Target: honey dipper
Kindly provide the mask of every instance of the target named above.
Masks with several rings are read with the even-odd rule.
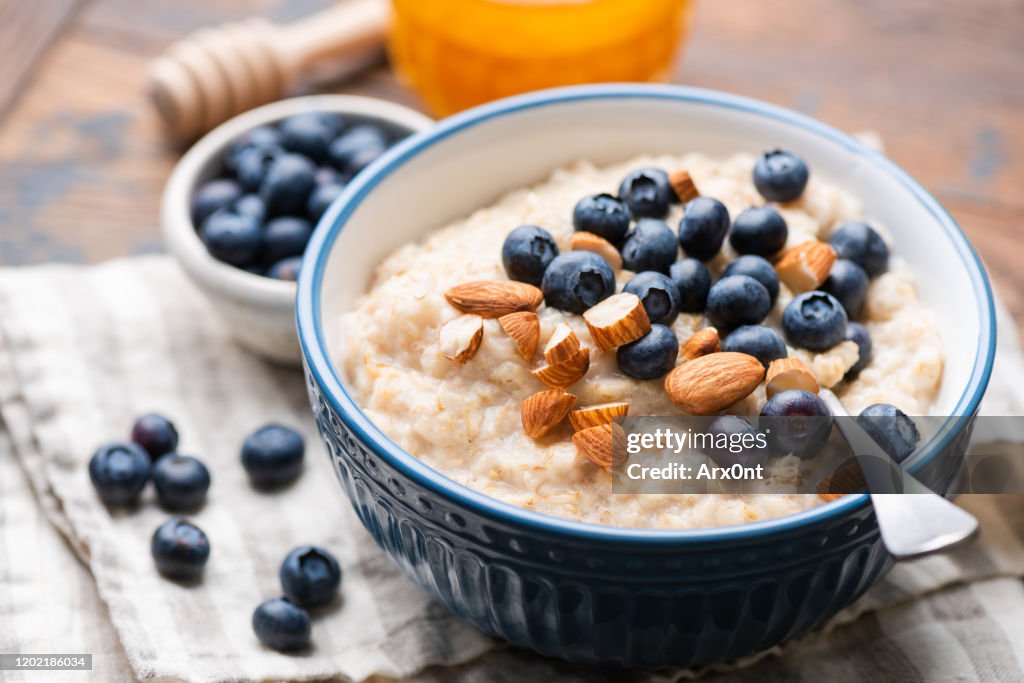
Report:
[[[301,76],[325,61],[347,62],[372,56],[383,43],[387,29],[388,11],[385,0],[349,0],[290,24],[280,26],[259,18],[199,30],[169,47],[150,67],[147,91],[161,117],[177,137],[184,140],[192,139],[238,113],[279,98]]]

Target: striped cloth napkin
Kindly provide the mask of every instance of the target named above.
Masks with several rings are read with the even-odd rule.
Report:
[[[951,555],[900,564],[867,595],[819,631],[773,651],[703,671],[601,672],[546,659],[496,643],[432,603],[379,551],[351,511],[323,453],[308,409],[301,373],[263,363],[232,344],[221,322],[173,263],[163,257],[139,257],[93,267],[55,266],[0,270],[0,653],[93,653],[93,680],[156,679],[190,681],[303,680],[325,678],[451,682],[549,680],[665,682],[691,678],[763,681],[963,681],[1024,680],[1024,497],[969,496],[962,503],[982,520],[982,540]],[[165,517],[148,491],[137,511],[109,511],[99,503],[88,481],[86,462],[97,443],[125,436],[135,415],[152,409],[169,415],[180,428],[182,452],[201,456],[213,474],[209,503],[193,517],[211,538],[213,550],[202,584],[186,588],[158,578],[148,553],[149,536]],[[342,601],[315,617],[312,652],[288,657],[262,648],[251,632],[250,615],[261,600],[278,595],[277,564],[290,548],[308,542],[331,548],[343,565]],[[307,469],[295,486],[271,496],[250,489],[237,457],[245,433],[272,419],[296,427],[307,439]],[[998,368],[985,408],[989,414],[1024,414],[1024,368],[1011,322],[1003,320]],[[40,674],[1,672],[0,680],[40,681]],[[78,672],[66,674],[67,680],[85,680]]]

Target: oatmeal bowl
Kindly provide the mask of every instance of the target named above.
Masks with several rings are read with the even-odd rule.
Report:
[[[832,419],[818,392],[831,389],[853,415],[883,418],[875,438],[907,469],[938,492],[948,492],[991,370],[995,337],[992,297],[983,267],[955,223],[927,192],[885,158],[838,131],[793,112],[735,96],[681,87],[612,85],[557,89],[505,100],[462,113],[398,145],[351,184],[319,224],[306,253],[298,288],[297,317],[311,404],[337,476],[362,522],[393,560],[434,598],[485,631],[546,655],[602,664],[655,667],[703,665],[763,650],[812,629],[860,596],[891,567],[867,494],[797,485],[812,475]],[[625,422],[689,417],[707,419],[707,434],[765,440],[737,457],[731,449],[685,454],[722,467],[763,465],[772,475],[746,489],[669,490],[623,487]],[[939,428],[918,434],[906,415],[939,415]],[[667,450],[628,456],[628,465],[663,465]],[[766,427],[797,415],[802,431]]]

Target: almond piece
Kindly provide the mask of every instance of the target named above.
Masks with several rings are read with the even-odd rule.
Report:
[[[559,323],[553,332],[544,349],[543,355],[548,364],[552,365],[569,361],[580,352],[580,341],[571,326],[566,323]]]
[[[856,460],[843,465],[831,475],[824,477],[816,486],[819,495],[826,501],[832,501],[849,494],[863,490],[866,486],[862,471]]]
[[[759,360],[747,354],[732,352],[719,352],[697,358],[678,366],[665,377],[665,389],[672,401],[686,412],[696,415],[708,415],[713,414],[748,396],[760,383],[764,375],[764,369]]]
[[[543,300],[543,294],[540,289],[530,284],[509,280],[507,281],[477,281],[465,283],[451,288],[444,295],[449,304],[464,313],[476,314],[486,318],[497,318],[518,311],[535,310]]]
[[[680,357],[684,362],[700,357],[720,351],[720,340],[717,328],[708,326],[697,331],[681,346],[680,353]]]
[[[625,461],[627,454],[627,445],[625,431],[621,425],[614,423],[607,423],[601,425],[584,429],[576,432],[573,436],[573,442],[582,453],[598,466],[607,468],[621,464]]]
[[[689,201],[700,196],[700,194],[687,170],[679,170],[669,173],[669,182],[676,194],[681,204],[685,204]]]
[[[639,339],[649,332],[651,328],[649,318],[640,299],[635,294],[624,292],[607,298],[583,313],[583,317],[596,344],[603,350],[610,350]]]
[[[766,394],[769,399],[778,392],[790,389],[800,389],[815,393],[819,391],[819,383],[811,371],[801,359],[796,357],[788,357],[774,360],[769,364],[766,375]]]
[[[483,336],[483,319],[480,315],[464,314],[444,323],[439,329],[439,350],[443,356],[459,364],[463,364],[473,358],[480,346]]]
[[[562,422],[569,413],[576,401],[576,396],[559,389],[538,392],[522,402],[521,419],[525,433],[530,437],[535,439],[541,437]]]
[[[536,369],[532,373],[537,379],[550,388],[564,388],[573,384],[584,376],[589,368],[589,347],[583,347],[573,357],[566,361],[553,364],[548,364]]]
[[[837,256],[831,245],[817,240],[811,240],[795,246],[785,251],[776,263],[775,268],[780,280],[786,284],[789,289],[798,294],[816,289],[825,281]]]
[[[628,414],[629,404],[625,402],[611,402],[586,407],[572,411],[569,415],[569,419],[574,431],[581,431],[585,429],[613,422],[616,417],[624,417]]]
[[[614,270],[618,270],[622,268],[623,262],[620,252],[609,242],[605,239],[595,234],[588,232],[582,231],[580,232],[575,232],[571,238],[570,247],[572,251],[589,251],[597,254],[605,259]]]
[[[521,311],[502,316],[498,320],[501,327],[516,344],[519,352],[527,361],[532,361],[539,343],[540,327],[538,316],[533,311]]]

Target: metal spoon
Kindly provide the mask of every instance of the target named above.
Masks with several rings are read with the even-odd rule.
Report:
[[[950,549],[972,538],[978,530],[978,522],[975,517],[927,488],[899,466],[890,467],[890,457],[853,418],[835,421],[843,437],[857,458],[865,479],[885,547],[896,560],[910,559]],[[849,413],[835,394],[822,388],[819,393],[835,417],[851,418]],[[893,472],[899,473],[900,481],[893,482]],[[881,493],[900,489],[904,493]]]

